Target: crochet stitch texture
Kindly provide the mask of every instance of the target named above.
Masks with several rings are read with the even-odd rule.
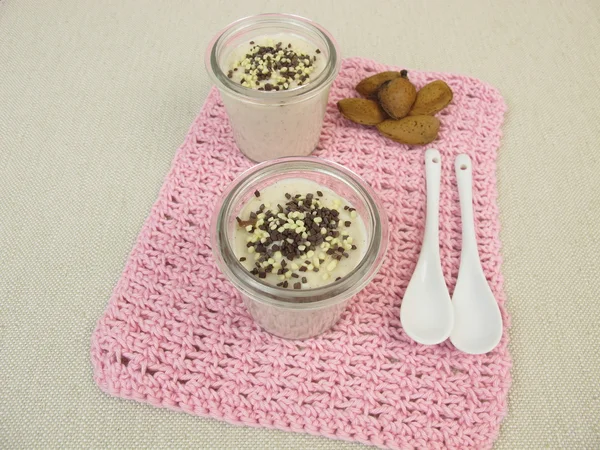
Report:
[[[346,59],[332,88],[320,143],[314,155],[343,164],[366,180],[380,196],[389,216],[391,232],[389,250],[379,274],[351,303],[335,327],[321,336],[303,341],[287,341],[262,331],[249,316],[237,292],[218,271],[212,257],[209,239],[210,217],[219,194],[242,171],[252,165],[235,147],[227,116],[218,93],[214,88],[176,155],[157,200],[142,229],[108,305],[93,334],[91,354],[96,384],[108,394],[240,424],[303,432],[396,449],[490,448],[506,413],[511,363],[507,347],[508,318],[502,284],[495,164],[505,106],[499,92],[478,80],[459,75],[408,71],[411,80],[418,88],[435,79],[444,79],[454,91],[454,101],[438,115],[442,123],[438,139],[430,146],[438,149],[443,157],[440,205],[440,251],[447,285],[452,293],[458,272],[461,240],[460,210],[453,165],[456,154],[467,153],[472,159],[476,230],[483,267],[501,309],[505,332],[498,347],[486,355],[467,355],[456,350],[449,341],[435,346],[418,345],[404,334],[399,319],[400,302],[418,259],[425,221],[424,147],[408,147],[381,137],[374,128],[354,124],[339,116],[335,102],[346,97],[358,97],[353,87],[363,78],[382,70],[397,70],[360,58]]]

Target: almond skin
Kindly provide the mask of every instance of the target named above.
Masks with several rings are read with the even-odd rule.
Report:
[[[450,87],[442,80],[436,80],[426,85],[417,92],[416,99],[409,114],[413,116],[424,115],[433,115],[445,108],[450,103],[453,98],[453,93]]]
[[[393,119],[400,119],[408,115],[415,101],[417,94],[415,86],[409,81],[407,77],[400,77],[387,82],[382,85],[378,92],[378,97],[380,104],[386,113]]]
[[[401,77],[401,72],[389,71],[385,71],[387,72],[382,72],[364,79],[357,85],[355,89],[362,95],[366,97],[370,97],[376,95],[381,85],[388,81]]]
[[[436,117],[427,115],[409,116],[399,120],[386,120],[377,125],[377,128],[382,135],[397,142],[412,145],[421,145],[430,143],[437,138],[440,122]]]
[[[367,99],[355,98],[349,98],[338,101],[337,106],[342,115],[353,122],[364,125],[376,125],[384,121],[387,117],[385,113],[376,101]]]

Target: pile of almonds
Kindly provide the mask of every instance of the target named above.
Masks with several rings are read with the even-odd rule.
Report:
[[[407,70],[401,72],[389,71],[376,74],[363,80],[356,86],[356,90],[366,98],[349,98],[340,100],[337,104],[339,110],[344,117],[359,124],[375,126],[383,136],[398,142],[411,145],[417,145],[428,144],[437,138],[440,122],[434,115],[446,107],[452,101],[453,93],[449,86],[442,80],[436,80],[426,85],[417,92],[415,86],[409,81]]]

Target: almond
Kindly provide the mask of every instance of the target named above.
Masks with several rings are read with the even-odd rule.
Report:
[[[356,86],[356,90],[362,95],[366,97],[370,97],[376,95],[377,92],[381,85],[388,81],[401,77],[402,72],[390,71],[385,71],[387,72],[382,72],[364,79]]]
[[[440,122],[436,117],[427,115],[421,115],[419,116],[409,116],[399,120],[385,120],[377,125],[379,132],[384,136],[401,143],[412,145],[417,145],[428,144],[437,138]]]
[[[421,115],[433,115],[445,108],[451,101],[453,97],[453,93],[450,87],[442,80],[436,80],[426,85],[418,91],[415,102],[409,114],[414,116]]]
[[[355,98],[341,99],[337,104],[338,108],[342,115],[353,122],[364,125],[375,125],[385,120],[387,117],[385,113],[376,101],[367,99]]]
[[[406,76],[404,76],[384,83],[378,91],[378,98],[381,105],[385,112],[391,117],[395,119],[400,119],[406,116],[409,112],[415,101],[417,93],[416,89]]]

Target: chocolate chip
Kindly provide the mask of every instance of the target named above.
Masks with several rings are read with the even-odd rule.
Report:
[[[346,252],[344,252],[343,255],[344,257],[348,258],[349,256],[350,255]]]
[[[248,42],[251,44],[249,45],[253,45],[256,43],[253,41]]]
[[[257,189],[254,193],[255,197],[258,197],[256,198],[260,197],[260,193]]]
[[[297,282],[299,283],[296,283],[293,285],[294,289],[301,289],[301,283]]]
[[[317,195],[320,197],[323,197],[323,193],[321,191],[317,191]]]
[[[317,49],[316,52],[318,54],[322,53],[321,52],[320,49]]]
[[[242,262],[246,261],[246,257],[242,257],[238,260],[241,262]]]
[[[340,277],[338,277],[334,280],[337,281],[338,281],[342,278]]]
[[[352,245],[351,249],[354,250],[358,249],[357,248],[357,246],[356,245]]]
[[[277,284],[278,288],[279,287],[283,286],[284,283],[282,282],[278,283]]]
[[[301,281],[303,281],[301,282],[305,284],[307,283],[307,279],[306,277],[302,277]]]
[[[287,288],[289,284],[287,280],[285,281],[284,281],[282,286],[285,288]]]
[[[296,273],[292,273],[291,277],[292,276],[294,278],[299,278],[299,275]]]
[[[266,272],[262,271],[260,272],[259,272],[258,276],[260,276],[258,277],[262,279],[266,278]]]
[[[305,272],[307,271],[307,267],[305,266],[301,266],[299,269],[300,272]]]

